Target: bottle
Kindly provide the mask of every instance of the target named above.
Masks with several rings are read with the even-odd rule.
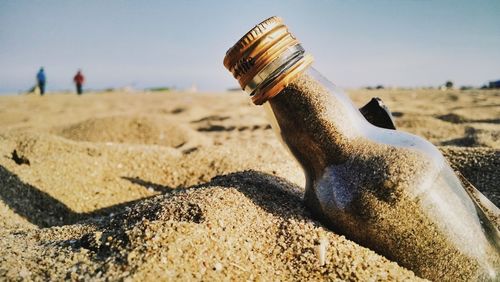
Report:
[[[279,17],[271,17],[256,26],[246,34],[225,54],[224,65],[234,76],[256,105],[263,105],[270,117],[272,127],[292,154],[301,165],[306,175],[304,202],[314,215],[332,229],[413,271],[420,277],[441,281],[493,281],[499,279],[498,272],[500,268],[498,227],[482,211],[467,193],[459,180],[436,147],[420,137],[396,130],[374,126],[367,121],[346,95],[312,67],[313,59],[302,47]],[[492,211],[498,213],[498,208],[494,207]]]

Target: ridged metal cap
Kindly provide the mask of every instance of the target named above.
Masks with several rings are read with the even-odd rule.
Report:
[[[312,63],[312,57],[309,55],[305,55],[292,66],[290,70],[280,75],[280,78],[263,88],[260,84],[275,70],[287,62],[290,58],[298,53],[303,55],[304,51],[298,41],[288,30],[288,28],[279,17],[272,17],[265,20],[257,25],[243,36],[236,44],[227,51],[224,60],[224,65],[233,75],[238,81],[240,85],[244,90],[252,95],[252,99],[255,104],[261,104],[279,93],[291,79]]]

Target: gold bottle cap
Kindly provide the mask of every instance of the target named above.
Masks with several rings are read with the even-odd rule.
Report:
[[[313,62],[312,56],[305,54],[297,39],[288,31],[288,28],[279,17],[272,17],[265,20],[256,26],[242,37],[236,44],[227,51],[224,60],[224,65],[233,75],[238,81],[243,90],[252,95],[252,100],[255,104],[260,105],[276,95],[290,82],[307,67]],[[275,70],[290,62],[293,57],[293,64],[280,73],[276,74]],[[273,75],[276,75],[271,82],[260,84]],[[297,58],[297,54],[302,55]]]

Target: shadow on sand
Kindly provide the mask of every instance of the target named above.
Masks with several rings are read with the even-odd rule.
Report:
[[[136,200],[111,206],[93,211],[89,213],[78,213],[74,211],[57,199],[35,187],[22,181],[17,175],[11,172],[4,167],[0,165],[0,199],[15,212],[39,227],[44,227],[59,226],[76,223],[76,222],[98,216],[107,215],[111,213],[116,212],[143,199]]]
[[[0,165],[0,199],[15,212],[25,218],[30,222],[42,228],[46,227],[66,225],[93,218],[123,211],[128,207],[152,197],[144,198],[107,207],[88,213],[77,213],[60,201],[47,193],[23,181],[15,174]],[[147,189],[151,188],[163,194],[167,194],[177,189],[194,189],[202,187],[217,186],[227,188],[234,188],[241,192],[255,203],[267,211],[287,218],[299,213],[304,214],[304,210],[301,197],[302,192],[300,187],[282,178],[256,171],[242,171],[214,177],[210,182],[187,187],[172,189],[171,187],[146,181],[138,177],[121,177],[133,183],[142,186]],[[282,207],[276,210],[276,206]]]

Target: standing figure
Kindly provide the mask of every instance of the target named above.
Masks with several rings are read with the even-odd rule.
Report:
[[[77,94],[80,95],[82,94],[82,86],[84,82],[85,79],[81,71],[82,70],[78,70],[77,74],[75,75],[73,79],[76,86]]]
[[[40,94],[43,96],[45,92],[46,78],[45,72],[43,67],[41,67],[38,72],[36,78],[37,78],[37,82],[39,90],[40,90]]]

